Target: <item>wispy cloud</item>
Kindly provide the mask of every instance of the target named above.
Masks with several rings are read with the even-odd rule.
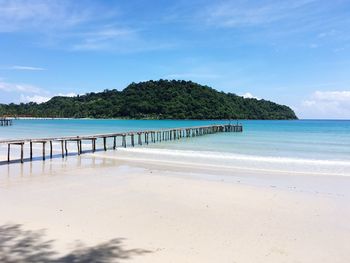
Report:
[[[43,47],[73,51],[107,51],[127,53],[132,52],[143,52],[173,48],[174,43],[165,41],[155,40],[138,28],[139,23],[127,23],[120,13],[117,2],[111,1],[98,1],[86,0],[80,1],[58,0],[34,0],[30,1],[24,0],[0,0],[0,33],[21,32],[35,34],[35,45]]]
[[[174,49],[177,45],[176,43],[166,40],[155,39],[147,35],[147,30],[135,27],[108,24],[106,25],[102,25],[96,28],[90,29],[72,36],[71,43],[69,50],[74,51],[105,51],[115,53],[131,53],[148,52]]]
[[[93,50],[107,50],[120,49],[123,42],[127,42],[136,38],[136,30],[135,30],[113,26],[104,26],[94,30],[90,31],[79,34],[78,35],[77,43],[73,43],[72,50],[84,51]]]
[[[0,32],[5,32],[24,31],[31,30],[44,31],[55,28],[55,29],[64,28],[75,26],[87,21],[93,17],[94,11],[87,5],[78,5],[76,1],[60,0],[52,0],[48,1],[44,0],[33,0],[29,1],[25,0],[0,0]]]
[[[47,69],[39,67],[27,66],[23,66],[15,65],[13,66],[8,67],[8,69],[13,70],[17,70],[32,71],[43,71]]]
[[[110,25],[118,21],[118,11],[115,3],[111,2],[99,2],[88,0],[80,1],[58,0],[34,0],[30,1],[24,0],[0,0],[0,32],[27,32],[36,35],[36,44],[42,47],[46,47],[78,51],[105,50],[116,49],[123,44],[119,43],[135,40],[139,40],[135,37],[135,30],[121,25],[115,26]],[[11,69],[26,70],[37,70],[33,67],[29,67],[17,66]],[[123,46],[131,46],[129,42]]]
[[[294,16],[303,8],[315,2],[315,0],[298,0],[293,2],[287,1],[281,1],[277,2],[273,1],[260,1],[256,2],[244,1],[225,1],[215,4],[210,5],[206,10],[206,19],[209,24],[226,27],[239,27],[262,26],[290,18]]]
[[[333,2],[314,0],[278,1],[271,0],[253,1],[247,1],[239,0],[235,1],[227,0],[217,2],[215,1],[202,9],[196,17],[199,27],[219,28],[228,31],[235,32],[235,36],[239,39],[241,43],[245,41],[252,44],[262,43],[273,47],[277,50],[284,49],[293,46],[305,48],[326,47],[336,44],[337,48],[341,48],[349,42],[349,37],[350,19],[346,11],[341,12],[338,10],[346,10],[348,6],[345,1],[337,1]],[[332,13],[337,11],[337,16]]]

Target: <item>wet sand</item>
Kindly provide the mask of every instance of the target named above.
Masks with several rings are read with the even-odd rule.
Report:
[[[0,218],[1,234],[9,233],[8,226],[19,224],[17,236],[28,234],[27,230],[45,230],[35,239],[51,240],[50,251],[57,252],[56,258],[66,255],[111,262],[190,262],[350,262],[350,210],[349,177],[299,174],[229,169],[175,163],[171,161],[159,163],[156,159],[132,159],[120,153],[98,153],[64,159],[56,158],[45,162],[37,161],[31,163],[0,165]],[[15,258],[14,247],[2,240],[2,246],[7,245],[7,253]]]

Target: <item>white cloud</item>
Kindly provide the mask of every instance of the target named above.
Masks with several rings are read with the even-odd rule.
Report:
[[[260,100],[260,98],[253,96],[251,93],[247,92],[241,95],[241,96],[245,98],[252,98]]]
[[[78,94],[71,92],[69,93],[59,93],[54,96],[58,96],[69,97],[74,97],[78,95]]]
[[[24,102],[22,103],[31,102],[42,103],[47,101],[51,99],[52,97],[57,96],[72,97],[77,96],[77,94],[73,92],[65,93],[59,93],[52,95],[52,93],[37,86],[26,84],[11,83],[5,82],[0,78],[0,94],[4,95],[4,92],[11,93],[16,94],[14,95],[20,94],[19,102]],[[18,103],[18,98],[17,101]]]
[[[20,98],[20,102],[26,103],[29,102],[41,103],[49,101],[51,98],[52,97],[39,96],[41,95],[28,96],[21,94]]]
[[[312,100],[306,100],[302,102],[302,105],[306,107],[311,107],[317,104],[316,103],[316,102]]]
[[[350,90],[348,91],[316,91],[313,95],[314,98],[321,101],[328,101],[346,102],[350,103]]]
[[[20,96],[20,102],[27,103],[29,102],[42,103],[49,101],[52,97],[56,96],[69,97],[73,97],[77,96],[77,94],[72,92],[70,93],[60,93],[56,94],[53,96],[46,96],[36,95],[30,96],[22,94]]]
[[[315,118],[338,119],[350,119],[350,90],[345,90],[341,91],[315,91],[309,98],[301,102],[301,106],[296,108],[300,116],[304,118]]]
[[[9,69],[14,70],[18,70],[33,71],[41,71],[46,70],[46,69],[39,67],[27,66],[23,66],[16,65],[9,67]]]
[[[16,92],[35,93],[40,93],[42,90],[38,87],[33,85],[27,84],[21,84],[4,82],[0,80],[0,91],[7,92]]]

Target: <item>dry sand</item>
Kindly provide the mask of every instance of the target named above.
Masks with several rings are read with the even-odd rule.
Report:
[[[57,257],[67,254],[74,257],[105,262],[156,262],[287,262],[315,262],[350,263],[350,215],[349,194],[350,178],[304,175],[250,173],[246,171],[210,169],[167,164],[159,165],[155,162],[120,161],[116,158],[103,158],[103,154],[95,154],[101,158],[86,154],[80,158],[72,157],[65,161],[58,159],[30,163],[5,165],[0,166],[0,236],[0,260],[6,244],[8,256],[17,257],[13,246],[1,237],[12,232],[6,226],[20,224],[20,229],[35,231],[43,229],[42,240],[53,240],[50,250],[58,252]],[[29,234],[23,231],[15,233],[13,239]],[[118,242],[107,242],[118,238]],[[113,247],[115,254],[109,252]],[[69,262],[68,258],[60,258]]]

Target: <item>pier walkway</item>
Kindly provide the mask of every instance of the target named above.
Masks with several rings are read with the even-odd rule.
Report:
[[[82,142],[87,141],[91,143],[91,151],[96,152],[96,140],[102,140],[104,151],[107,151],[107,139],[112,137],[113,141],[112,149],[115,150],[117,147],[117,138],[121,136],[122,147],[127,147],[128,144],[133,147],[136,145],[147,145],[151,143],[174,140],[178,140],[182,138],[187,138],[200,136],[222,132],[242,132],[244,127],[240,124],[233,125],[229,124],[227,125],[216,125],[182,128],[176,128],[155,130],[135,131],[120,133],[101,134],[84,136],[48,138],[25,139],[15,140],[0,140],[0,144],[7,144],[7,161],[10,162],[11,150],[11,146],[20,146],[20,160],[23,164],[24,158],[24,145],[29,143],[29,160],[33,160],[33,144],[38,144],[42,145],[42,159],[45,160],[46,156],[46,146],[48,143],[50,152],[48,153],[51,159],[53,156],[53,142],[59,142],[62,158],[68,155],[68,149],[67,144],[70,142],[76,143],[77,147],[77,154],[79,155],[83,153]]]

